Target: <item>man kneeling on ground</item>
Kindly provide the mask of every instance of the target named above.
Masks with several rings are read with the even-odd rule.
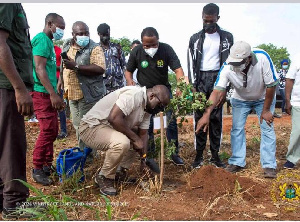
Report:
[[[164,109],[170,103],[170,95],[167,87],[163,85],[157,85],[152,88],[146,89],[146,87],[132,86],[124,87],[111,93],[100,100],[94,106],[82,119],[80,125],[79,132],[81,140],[88,146],[94,149],[98,149],[106,152],[104,162],[99,175],[96,176],[95,181],[100,186],[100,193],[107,195],[116,195],[117,191],[114,185],[117,170],[124,171],[130,168],[132,162],[135,157],[134,151],[138,152],[141,156],[146,153],[148,144],[148,131],[151,114],[155,114]],[[137,133],[132,129],[138,127]],[[130,149],[132,144],[133,150]]]

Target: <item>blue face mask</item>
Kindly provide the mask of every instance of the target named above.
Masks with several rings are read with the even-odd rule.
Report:
[[[89,36],[76,36],[76,42],[80,47],[84,47],[88,45],[90,40]]]
[[[288,69],[288,65],[282,65],[283,70],[284,69]]]
[[[64,30],[57,27],[56,26],[56,31],[57,32],[53,33],[53,36],[54,40],[58,40],[62,39],[64,34]]]

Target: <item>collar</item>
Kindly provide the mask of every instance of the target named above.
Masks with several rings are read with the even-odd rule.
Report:
[[[255,54],[256,53],[251,52],[251,62],[252,66],[255,66],[257,64],[258,60]]]

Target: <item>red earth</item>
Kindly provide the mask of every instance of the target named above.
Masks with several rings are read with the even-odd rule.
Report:
[[[193,143],[194,137],[192,118],[188,117],[189,122],[184,124],[179,130],[180,136],[181,155],[185,162],[183,167],[174,166],[171,161],[166,158],[165,162],[163,186],[161,192],[156,192],[155,186],[149,186],[149,180],[145,180],[136,184],[121,184],[119,194],[115,197],[109,197],[112,204],[112,220],[226,220],[300,220],[299,209],[293,210],[287,210],[272,201],[271,194],[272,185],[275,180],[264,178],[259,160],[259,151],[260,131],[256,115],[250,115],[246,123],[247,145],[247,164],[244,170],[236,174],[232,174],[220,168],[216,168],[208,163],[210,156],[208,145],[205,154],[205,165],[199,169],[191,170],[191,165],[195,156],[195,152]],[[99,156],[93,163],[85,168],[86,182],[78,184],[60,184],[55,176],[55,185],[44,187],[37,184],[31,179],[32,159],[32,152],[39,130],[37,123],[26,123],[26,128],[28,145],[27,172],[28,182],[35,187],[41,189],[44,194],[50,195],[59,200],[65,195],[70,196],[80,202],[87,204],[92,204],[94,208],[100,210],[100,220],[108,219],[103,197],[99,194],[98,188],[93,185],[93,176],[100,168],[103,155]],[[282,175],[289,173],[282,166],[285,161],[285,156],[287,149],[291,127],[291,118],[287,115],[274,121],[277,138],[277,150],[276,155],[278,166],[277,172]],[[93,220],[97,219],[93,210],[88,210],[84,207],[76,206],[70,208],[62,206],[66,210],[69,220]],[[223,122],[223,138],[220,153],[225,162],[230,155],[230,139],[231,115],[226,115]],[[68,122],[69,135],[66,139],[54,142],[56,158],[59,151],[65,148],[76,146],[77,143],[75,133],[70,122]],[[130,171],[132,176],[140,176],[138,160]],[[294,172],[300,175],[299,166]],[[31,191],[32,196],[36,195]]]

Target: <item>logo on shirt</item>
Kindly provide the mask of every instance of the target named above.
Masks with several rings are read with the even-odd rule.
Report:
[[[145,68],[149,66],[147,65],[149,65],[147,61],[142,61],[141,64],[142,67]]]
[[[163,60],[158,60],[157,63],[157,67],[159,67],[160,68],[164,66],[164,64]]]

